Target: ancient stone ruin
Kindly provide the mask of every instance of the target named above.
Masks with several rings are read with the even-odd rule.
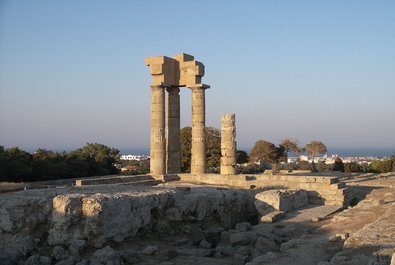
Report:
[[[236,135],[235,114],[223,114],[221,121],[221,167],[220,171],[221,175],[234,175],[238,172],[236,170],[237,158]]]
[[[150,57],[145,59],[145,63],[150,67],[150,74],[152,75],[151,92],[151,129],[150,152],[150,171],[153,176],[159,176],[167,174],[181,173],[180,160],[180,145],[179,141],[180,131],[180,96],[179,98],[180,87],[187,87],[191,89],[192,93],[192,123],[191,174],[204,174],[206,171],[206,148],[205,125],[205,90],[211,86],[200,83],[204,73],[204,65],[200,62],[196,61],[193,56],[182,53],[171,58],[164,56]],[[167,113],[165,110],[165,89],[168,93],[168,104]]]
[[[145,58],[145,63],[149,66],[152,77],[151,90],[151,136],[150,140],[151,172],[147,175],[122,175],[74,180],[65,180],[29,183],[26,190],[0,194],[0,265],[46,265],[153,264],[172,265],[185,264],[254,265],[265,264],[288,265],[359,265],[363,264],[382,265],[395,265],[395,173],[381,174],[312,174],[305,172],[282,173],[277,175],[265,174],[236,174],[236,127],[234,114],[223,114],[221,121],[221,163],[220,174],[206,174],[205,109],[205,91],[209,86],[202,84],[201,79],[204,74],[204,65],[188,54],[180,54],[171,58],[163,56]],[[179,91],[183,86],[192,90],[192,159],[191,174],[180,174],[180,104]],[[166,91],[168,104],[166,112],[165,99]]]

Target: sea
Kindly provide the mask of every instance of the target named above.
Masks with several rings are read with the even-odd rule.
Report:
[[[328,148],[328,152],[327,153],[328,155],[337,154],[338,156],[347,157],[390,157],[391,155],[395,155],[395,147],[389,148],[358,148],[352,147],[354,148]]]
[[[390,157],[391,155],[395,155],[395,147],[374,148],[370,147],[362,148],[351,147],[347,148],[344,147],[340,148],[335,148],[328,147],[327,156],[336,155],[343,157]],[[139,148],[118,148],[121,154],[149,155],[149,149]],[[252,148],[240,148],[240,150],[244,150],[249,153]],[[294,156],[291,153],[290,156]]]
[[[351,147],[348,148],[344,147],[328,147],[327,155],[329,156],[333,155],[337,155],[341,157],[382,157],[380,158],[389,157],[395,154],[395,147],[365,147],[367,148]],[[149,155],[149,148],[142,148],[120,147],[114,147],[120,150],[120,154],[127,155],[125,154],[142,155]],[[56,148],[52,149],[48,148],[47,150],[51,150],[59,152],[66,151],[71,151],[75,149],[67,148]],[[243,150],[249,153],[252,149],[251,147],[245,148],[240,147],[239,150]],[[36,149],[30,148],[22,149],[32,154]],[[295,154],[290,153],[289,156],[295,156]]]

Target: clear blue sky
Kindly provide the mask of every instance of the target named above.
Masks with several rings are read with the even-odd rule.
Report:
[[[49,149],[82,147],[86,142],[97,142],[119,148],[149,148],[150,75],[143,58],[150,56],[164,55],[171,56],[181,52],[192,54],[207,67],[203,82],[212,86],[206,93],[207,125],[219,128],[221,114],[235,112],[237,121],[237,140],[240,147],[249,148],[260,138],[277,144],[284,137],[298,138],[303,145],[312,140],[320,140],[330,147],[395,147],[395,1],[334,0],[330,1],[211,1],[99,1],[56,1],[50,0],[36,1],[2,0],[0,4],[0,145],[34,149],[40,147]],[[182,110],[182,126],[190,126],[190,91],[185,88],[181,90]]]

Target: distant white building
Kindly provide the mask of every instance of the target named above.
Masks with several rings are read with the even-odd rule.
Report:
[[[145,155],[133,155],[129,154],[127,155],[121,155],[120,159],[122,160],[126,160],[130,161],[135,160],[135,161],[148,160],[149,158],[149,156]]]

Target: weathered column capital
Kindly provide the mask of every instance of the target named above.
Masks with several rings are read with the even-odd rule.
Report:
[[[202,89],[204,90],[210,88],[210,86],[206,84],[195,84],[197,85],[189,86],[189,88],[193,90],[196,89]]]
[[[164,89],[167,87],[163,84],[153,84],[155,85],[150,85],[151,89],[151,90],[158,89]]]
[[[171,87],[167,87],[166,90],[169,94],[174,95],[175,95],[179,94],[180,90],[180,89],[179,87],[169,86]]]

